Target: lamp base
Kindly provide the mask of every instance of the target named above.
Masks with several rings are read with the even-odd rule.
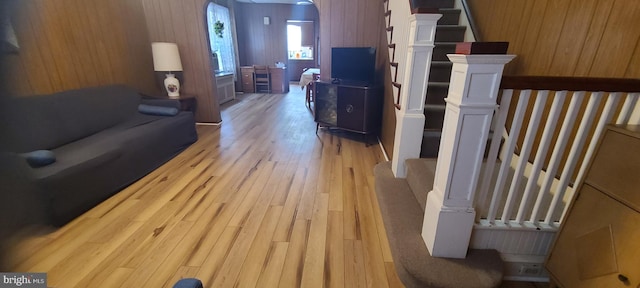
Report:
[[[175,98],[179,97],[179,93],[180,85],[179,81],[175,76],[174,74],[170,73],[166,74],[166,78],[164,80],[164,85],[169,97]]]

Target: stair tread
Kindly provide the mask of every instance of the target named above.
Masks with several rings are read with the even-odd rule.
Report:
[[[440,137],[442,133],[442,131],[441,129],[431,128],[425,128],[423,131],[423,136],[428,137]]]
[[[443,12],[452,13],[461,13],[461,9],[455,8],[439,8],[439,11]]]
[[[425,104],[424,107],[425,110],[445,110],[446,108],[446,104]]]
[[[439,46],[455,46],[459,43],[461,42],[434,42],[434,43],[436,47]]]
[[[448,82],[441,82],[433,81],[429,81],[428,84],[428,86],[434,86],[445,87],[445,86],[447,87],[451,84]]]
[[[432,66],[433,64],[440,65],[445,65],[452,66],[453,63],[449,61],[444,61],[435,60],[433,61],[432,62]]]
[[[405,179],[395,178],[391,170],[390,162],[383,162],[376,165],[374,169],[376,191],[394,262],[399,276],[407,287],[497,287],[501,282],[503,270],[499,254],[494,250],[482,250],[470,249],[466,259],[452,259],[431,257],[420,234],[424,213],[417,201]]]
[[[442,25],[437,25],[436,28],[455,29],[466,29],[466,26],[462,25],[450,25],[444,24]]]

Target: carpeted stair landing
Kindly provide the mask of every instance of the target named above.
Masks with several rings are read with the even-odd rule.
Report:
[[[499,287],[502,279],[503,264],[497,251],[493,250],[470,250],[466,259],[452,259],[431,257],[421,237],[421,233],[426,195],[431,189],[435,167],[435,159],[413,159],[407,161],[408,174],[406,179],[398,179],[393,176],[390,162],[379,163],[374,169],[376,180],[376,192],[379,202],[397,273],[406,287],[423,287],[446,288]],[[419,189],[414,192],[412,186]]]

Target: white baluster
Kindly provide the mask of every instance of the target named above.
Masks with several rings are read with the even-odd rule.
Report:
[[[534,142],[534,140],[538,130],[538,126],[540,122],[549,91],[540,91],[537,96],[533,110],[529,122],[523,145],[515,171],[502,215],[502,221],[509,221],[513,203],[515,200],[516,194],[519,189],[520,184],[524,177],[524,173]]]
[[[510,163],[513,156],[524,117],[529,99],[531,94],[531,90],[525,90],[520,93],[518,102],[509,134],[504,147],[505,152],[494,189],[492,199],[487,217],[487,220],[491,223],[493,223],[497,214],[498,206],[502,198],[503,191],[505,190],[505,184],[507,180],[510,168]]]
[[[509,89],[503,90],[501,102],[499,108],[496,113],[495,123],[493,129],[493,134],[488,155],[482,171],[482,180],[478,195],[476,202],[476,206],[479,210],[479,215],[486,215],[487,211],[488,211],[487,202],[489,188],[493,177],[493,173],[498,155],[499,149],[501,145],[502,133],[504,129],[513,93],[513,89]]]
[[[629,93],[626,98],[621,111],[618,118],[617,119],[616,124],[628,124],[630,118],[637,103],[639,98],[640,98],[640,93]]]
[[[547,225],[554,221],[552,218],[555,211],[560,200],[564,195],[570,179],[573,174],[574,169],[578,160],[578,155],[582,150],[584,144],[590,127],[596,116],[597,109],[602,99],[601,95],[597,93],[593,93],[589,99],[589,101],[576,135],[566,162],[563,169],[557,189],[547,212],[544,223]],[[580,97],[582,98],[585,93],[584,91],[579,91],[574,94],[574,97]]]
[[[544,127],[543,134],[538,147],[532,169],[520,204],[520,208],[516,217],[515,221],[522,224],[527,207],[528,200],[537,186],[539,176],[543,166],[556,126],[566,95],[566,91],[562,91],[555,93],[552,105]]]
[[[598,142],[604,130],[605,125],[609,123],[611,120],[618,104],[622,93],[618,92],[610,94],[597,124],[593,137],[592,137],[577,177],[576,178],[575,187],[581,183],[587,168],[595,150]],[[603,93],[601,92],[597,92],[599,98]],[[565,208],[565,212],[568,207],[568,204]]]
[[[556,172],[561,161],[562,155],[564,150],[571,135],[570,130],[573,126],[576,117],[579,111],[579,106],[582,102],[583,98],[581,95],[573,95],[572,99],[563,122],[559,135],[552,154],[550,162],[547,168],[545,177],[534,206],[531,216],[530,221],[534,222],[538,221],[538,216],[544,195],[548,193],[555,178]]]

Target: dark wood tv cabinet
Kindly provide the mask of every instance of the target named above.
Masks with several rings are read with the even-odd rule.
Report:
[[[314,119],[317,124],[317,128],[321,127],[337,128],[362,134],[366,136],[376,136],[379,132],[381,124],[382,104],[382,87],[378,86],[373,86],[351,85],[346,83],[336,84],[320,80],[314,83],[315,90],[314,93]]]

